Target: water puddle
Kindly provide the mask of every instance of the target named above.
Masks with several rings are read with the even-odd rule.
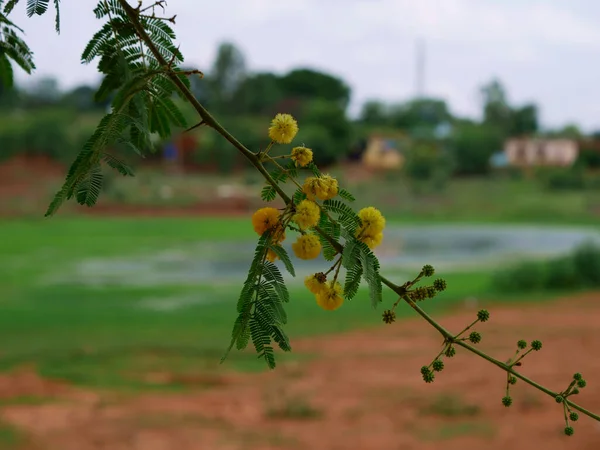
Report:
[[[383,273],[410,274],[426,263],[434,265],[440,271],[455,271],[500,264],[524,258],[541,258],[564,254],[587,241],[600,242],[600,233],[588,229],[548,228],[521,226],[469,226],[437,225],[433,226],[408,226],[388,227],[383,244],[376,252],[383,266]],[[181,286],[205,285],[213,287],[239,285],[245,276],[254,252],[255,241],[235,242],[206,242],[167,249],[151,253],[140,253],[126,257],[100,258],[92,257],[79,261],[67,270],[63,269],[42,281],[53,284],[81,284],[100,287],[111,286],[131,286],[144,287],[176,285]],[[317,270],[326,270],[331,264],[320,258],[312,261],[294,261],[297,273],[296,283],[301,283],[304,276]],[[289,241],[286,246],[289,253],[293,255]]]

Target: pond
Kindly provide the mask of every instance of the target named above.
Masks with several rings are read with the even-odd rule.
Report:
[[[405,273],[410,275],[424,264],[432,264],[439,271],[453,272],[492,266],[527,258],[543,258],[564,254],[589,240],[600,244],[600,233],[590,229],[533,227],[529,226],[436,225],[432,226],[387,226],[383,244],[375,250],[383,266],[383,273]],[[75,264],[71,271],[61,270],[62,278],[51,277],[53,283],[81,283],[100,286],[112,285],[145,286],[174,285],[209,285],[214,286],[238,284],[244,279],[254,251],[255,241],[215,243],[207,242],[165,249],[159,252],[138,254],[127,257],[86,259]],[[294,261],[298,276],[296,282],[301,283],[305,275],[318,270],[326,270],[331,264],[320,258],[312,261]],[[285,243],[291,255],[290,241]]]

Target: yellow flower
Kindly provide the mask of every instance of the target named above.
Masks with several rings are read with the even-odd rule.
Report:
[[[361,222],[361,226],[356,230],[356,238],[365,243],[371,249],[373,249],[381,244],[383,237],[383,231],[386,223],[385,219],[379,210],[373,207],[366,207],[359,211],[358,216]]]
[[[260,235],[264,234],[268,230],[273,230],[277,226],[279,222],[279,218],[280,214],[278,210],[272,207],[266,207],[260,209],[256,211],[252,217],[252,222],[255,232]]]
[[[326,280],[326,276],[322,273],[316,273],[306,277],[304,283],[311,293],[316,294],[320,293],[324,287]]]
[[[307,165],[312,161],[313,157],[313,153],[311,149],[303,147],[296,147],[292,149],[291,155],[291,159],[295,161],[296,165],[303,167]]]
[[[290,114],[277,114],[271,123],[269,130],[269,135],[270,139],[279,144],[290,144],[298,132],[298,126],[296,121]]]
[[[299,237],[297,241],[293,245],[292,243],[292,248],[295,254],[298,258],[307,260],[310,259],[314,259],[318,256],[320,252],[322,247],[318,237],[313,234],[307,234]]]
[[[331,281],[331,282],[324,284],[324,285],[320,292],[316,294],[316,301],[319,306],[325,310],[332,311],[337,309],[343,304],[344,300],[342,295],[343,291],[342,287],[339,282],[335,282]]]
[[[358,216],[361,221],[361,229],[364,230],[364,234],[375,235],[373,234],[381,233],[385,227],[386,223],[385,219],[379,210],[373,207],[367,207],[359,210]]]
[[[364,234],[360,237],[360,241],[364,242],[371,250],[380,245],[382,241],[383,237],[383,233],[382,232],[371,235],[372,234]]]
[[[274,263],[277,258],[278,260],[278,258],[277,254],[270,249],[267,251],[266,260],[267,260],[273,263]]]
[[[299,225],[299,227],[303,230],[317,225],[320,219],[320,209],[318,205],[314,202],[310,200],[302,200],[296,208],[296,213],[293,217],[292,220]]]
[[[320,177],[308,177],[305,181],[302,188],[303,192],[306,194],[308,199],[313,200],[317,197],[321,200],[331,199],[337,195],[339,189],[337,180],[329,175],[323,175]]]

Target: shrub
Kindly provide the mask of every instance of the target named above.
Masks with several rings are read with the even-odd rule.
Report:
[[[586,182],[584,172],[580,167],[576,166],[571,168],[547,168],[539,169],[536,173],[537,178],[541,181],[545,189],[553,191],[576,190],[581,190],[586,188]]]
[[[579,289],[600,287],[600,247],[591,242],[587,242],[576,248],[571,254],[545,261],[529,262],[520,262],[511,267],[499,270],[492,278],[492,287],[499,292],[507,292],[512,293],[551,290]]]

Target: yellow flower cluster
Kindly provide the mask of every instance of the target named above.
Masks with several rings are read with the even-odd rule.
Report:
[[[366,207],[359,211],[358,216],[361,222],[361,226],[356,230],[356,238],[363,242],[371,249],[373,249],[381,244],[383,237],[383,232],[386,223],[385,219],[379,210],[373,207]]]
[[[317,304],[325,310],[332,311],[337,309],[344,303],[343,293],[343,289],[340,283],[336,281],[326,282],[326,276],[322,273],[316,273],[305,278],[305,285],[315,296]]]
[[[326,276],[322,273],[317,273],[306,277],[304,283],[310,292],[314,294],[318,294],[322,290],[324,285],[326,282]]]
[[[328,175],[323,175],[320,177],[308,177],[305,181],[302,188],[308,199],[313,200],[316,198],[323,200],[331,199],[337,195],[339,190],[338,183],[336,179]]]
[[[296,147],[292,149],[291,155],[291,159],[296,162],[296,166],[300,166],[303,167],[309,164],[313,159],[313,153],[311,149],[304,147]]]
[[[300,236],[296,242],[292,244],[292,248],[296,256],[301,259],[307,260],[311,259],[315,259],[320,254],[322,246],[319,239],[316,235],[312,234],[306,234]]]
[[[290,144],[298,132],[299,129],[296,120],[289,114],[284,114],[278,113],[272,121],[268,133],[271,140],[279,144]]]
[[[268,230],[272,230],[276,227],[279,222],[280,213],[276,208],[270,207],[266,207],[260,209],[256,211],[252,217],[252,223],[255,231],[258,235],[262,235]]]
[[[273,235],[272,240],[275,242],[280,243],[284,241],[286,237],[284,229],[280,220],[280,213],[277,209],[270,207],[266,207],[258,210],[253,214],[252,221],[253,227],[256,233],[260,235],[264,234],[266,231],[270,231]],[[278,257],[270,248],[266,254],[266,259],[271,262],[275,262]]]
[[[309,200],[302,200],[296,208],[296,212],[292,218],[292,219],[300,228],[304,230],[311,227],[317,225],[320,219],[320,209],[318,205],[313,201]]]

